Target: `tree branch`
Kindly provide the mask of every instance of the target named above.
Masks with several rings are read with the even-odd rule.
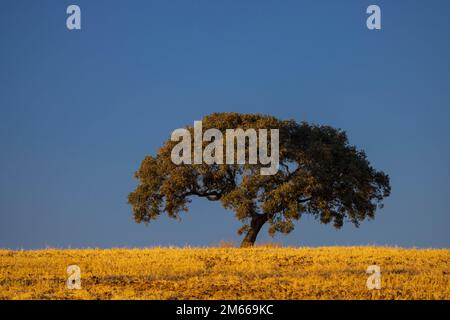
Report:
[[[223,194],[222,193],[217,191],[201,192],[195,190],[191,190],[191,191],[186,192],[181,195],[183,197],[194,195],[200,197],[205,197],[209,200],[213,201],[218,200],[222,197]]]
[[[312,197],[307,197],[309,198],[299,199],[298,200],[299,203],[304,203],[309,201],[312,200]]]

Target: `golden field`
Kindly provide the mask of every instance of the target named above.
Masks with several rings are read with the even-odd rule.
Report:
[[[380,247],[342,247],[296,248],[256,247],[247,249],[231,248],[161,248],[139,249],[54,249],[31,251],[0,250],[0,299],[450,299],[450,250],[438,249],[423,250]],[[381,266],[382,290],[368,290],[366,286],[368,265]],[[82,289],[70,290],[66,288],[67,275],[66,270],[69,265],[78,265],[81,269]]]

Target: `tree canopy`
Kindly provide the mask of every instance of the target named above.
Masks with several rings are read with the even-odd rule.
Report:
[[[265,223],[269,224],[268,233],[274,235],[277,231],[286,234],[294,230],[294,221],[299,219],[303,214],[310,214],[325,224],[330,224],[339,229],[346,220],[358,226],[361,221],[374,218],[376,210],[390,193],[389,176],[382,171],[375,170],[368,161],[365,152],[349,144],[345,131],[328,126],[310,124],[305,122],[299,123],[293,120],[281,120],[271,116],[258,114],[222,113],[215,113],[202,118],[203,129],[216,128],[223,132],[230,128],[255,129],[279,129],[279,171],[273,175],[260,175],[261,164],[174,164],[171,159],[171,151],[177,143],[168,139],[154,156],[146,156],[135,175],[139,183],[134,191],[129,194],[128,201],[132,208],[135,221],[148,223],[165,212],[172,218],[179,218],[179,212],[188,211],[188,205],[194,197],[200,197],[212,201],[220,201],[223,207],[234,211],[235,215],[243,224],[237,233],[245,235],[241,247],[253,245],[261,228]],[[186,127],[189,131],[193,132],[193,127]]]

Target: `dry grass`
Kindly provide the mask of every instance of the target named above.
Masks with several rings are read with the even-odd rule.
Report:
[[[273,246],[248,249],[228,248],[182,248],[61,250],[53,249],[34,251],[20,251],[0,250],[0,299],[450,299],[450,250],[425,250],[373,247],[278,248]],[[66,267],[73,264],[80,266],[82,273],[82,290],[68,290],[65,283],[67,278]],[[366,287],[367,267],[373,264],[380,265],[382,274],[382,289],[369,291]]]

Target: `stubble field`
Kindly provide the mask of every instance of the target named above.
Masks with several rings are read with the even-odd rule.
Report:
[[[0,299],[450,299],[450,250],[424,250],[377,247],[342,247],[296,248],[257,247],[248,249],[228,248],[161,248],[139,249],[53,249],[33,251],[22,251],[0,250]],[[65,284],[68,278],[67,269],[68,265],[78,265],[81,270],[81,290],[69,290]],[[366,283],[369,276],[366,272],[369,265],[378,265],[381,270],[381,290],[368,290]]]

